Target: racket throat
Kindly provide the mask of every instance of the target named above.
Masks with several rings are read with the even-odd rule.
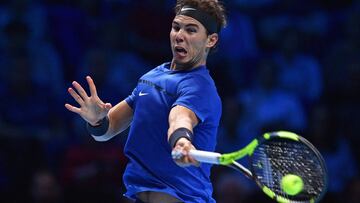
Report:
[[[246,176],[250,179],[253,179],[253,175],[251,171],[246,168],[239,163],[235,161],[233,161],[231,166],[236,169],[241,171]]]

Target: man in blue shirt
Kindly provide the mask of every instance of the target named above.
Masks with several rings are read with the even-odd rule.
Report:
[[[76,107],[69,104],[64,104],[67,109],[78,114],[86,121],[89,132],[97,141],[107,141],[130,126],[129,136],[125,146],[125,155],[129,158],[129,162],[124,173],[124,183],[127,189],[126,196],[139,202],[160,202],[164,203],[183,202],[216,202],[212,197],[212,186],[210,180],[210,165],[200,164],[188,155],[189,149],[215,150],[217,130],[221,114],[221,101],[218,95],[215,85],[206,68],[206,62],[208,54],[217,44],[219,38],[218,33],[225,26],[226,22],[223,6],[216,0],[178,0],[175,9],[176,13],[170,34],[170,39],[173,58],[170,63],[165,63],[153,69],[141,77],[131,95],[113,107],[110,103],[104,103],[97,95],[96,87],[90,76],[86,77],[90,91],[90,97],[86,92],[76,81],[72,82],[74,89],[69,87],[68,91],[81,107]],[[172,150],[180,151],[184,156],[174,161],[171,155]]]

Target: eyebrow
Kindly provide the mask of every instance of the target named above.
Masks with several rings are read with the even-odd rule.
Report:
[[[199,26],[197,24],[193,23],[192,23],[185,24],[185,27],[194,27],[199,28]],[[178,25],[182,24],[181,23],[174,21],[173,20],[172,24]]]

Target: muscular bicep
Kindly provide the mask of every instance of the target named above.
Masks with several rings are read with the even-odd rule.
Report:
[[[188,129],[192,131],[193,129],[198,123],[199,122],[197,117],[194,112],[189,109],[186,107],[179,105],[177,105],[172,108],[169,115],[169,123],[168,136],[175,130],[183,127]]]
[[[125,100],[123,101],[122,101],[112,108],[110,110],[108,114],[110,122],[109,131],[110,134],[117,134],[127,129],[131,122],[133,117],[133,111],[132,109]]]

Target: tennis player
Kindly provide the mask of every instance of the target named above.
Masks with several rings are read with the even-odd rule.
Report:
[[[80,84],[74,81],[68,90],[71,95],[81,107],[76,107],[69,104],[64,104],[67,109],[80,115],[87,123],[87,128],[89,132],[96,141],[107,141],[130,126],[129,134],[124,151],[129,160],[123,178],[127,191],[125,196],[138,202],[159,203],[189,202],[193,203],[216,202],[212,197],[213,188],[210,179],[210,165],[205,164],[201,165],[187,154],[190,149],[198,149],[211,151],[215,150],[217,130],[221,114],[221,102],[214,83],[206,67],[207,57],[210,51],[216,47],[219,37],[218,33],[226,24],[224,9],[221,3],[216,0],[178,0],[175,9],[176,15],[173,20],[170,35],[170,39],[173,56],[172,61],[161,65],[153,69],[141,77],[131,95],[113,107],[110,103],[105,103],[98,97],[96,87],[91,77],[86,77],[90,92],[90,97]],[[177,160],[173,160],[171,153],[174,149],[181,151],[185,155]]]

